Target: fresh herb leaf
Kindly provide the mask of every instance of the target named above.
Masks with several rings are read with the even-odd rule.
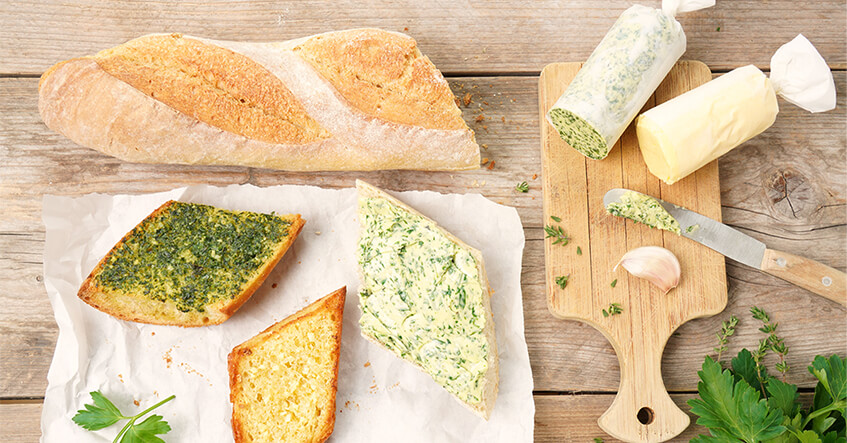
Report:
[[[769,394],[768,401],[769,408],[781,410],[785,416],[790,417],[795,416],[799,409],[797,390],[797,386],[784,382],[773,377],[769,377],[767,384],[767,390]]]
[[[728,348],[728,340],[734,333],[739,320],[736,316],[732,315],[729,320],[722,323],[721,331],[715,334],[719,340],[718,346],[712,349],[717,353],[716,361],[720,363],[721,356]]]
[[[569,241],[569,237],[565,233],[561,227],[559,226],[546,225],[544,228],[546,235],[545,239],[548,238],[554,238],[553,245],[560,244],[567,245]]]
[[[563,220],[559,217],[550,215],[552,216],[549,217],[554,221],[556,222],[560,222]]]
[[[769,409],[767,401],[761,398],[760,393],[744,380],[735,378],[729,370],[723,370],[719,364],[707,356],[698,374],[700,378],[698,385],[699,398],[693,399],[688,402],[693,413],[699,416],[697,424],[709,428],[711,436],[729,441],[758,442],[777,437],[787,429],[781,425],[784,417],[782,411]]]
[[[596,437],[593,439],[593,443],[604,443],[604,440],[602,438]]]
[[[742,349],[736,357],[731,360],[731,366],[735,376],[740,378],[747,382],[752,387],[758,391],[763,390],[758,376],[757,365],[750,351],[746,349]],[[765,368],[763,376],[767,377],[767,371]]]
[[[556,284],[562,289],[566,289],[565,288],[567,285],[570,275],[567,275],[563,276],[559,276],[555,278],[555,280]]]
[[[582,252],[581,247],[577,247],[576,252],[577,255],[581,256],[582,254]]]
[[[93,400],[94,404],[85,404],[83,409],[79,410],[72,420],[77,424],[85,429],[93,431],[105,428],[114,424],[120,420],[128,418],[122,415],[119,409],[110,401],[98,391],[94,391],[90,393]]]
[[[88,430],[97,430],[105,428],[114,424],[121,420],[129,420],[115,437],[114,442],[127,443],[164,443],[164,441],[155,435],[168,433],[172,429],[161,415],[151,415],[141,422],[135,423],[140,419],[158,407],[174,399],[174,394],[137,414],[132,416],[124,416],[116,406],[98,391],[91,392],[94,404],[86,404],[84,410],[80,410],[72,419],[78,425]]]
[[[159,415],[152,415],[140,423],[136,424],[128,429],[121,439],[121,443],[165,443],[165,441],[155,435],[160,434],[165,434],[171,430],[170,425]]]
[[[527,193],[529,191],[529,187],[528,182],[524,181],[516,185],[515,189],[519,192],[523,193]]]
[[[618,280],[616,279],[615,279],[611,282],[610,286],[613,288],[615,288],[616,285]]]

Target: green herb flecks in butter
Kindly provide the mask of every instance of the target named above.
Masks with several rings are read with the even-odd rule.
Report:
[[[202,312],[205,305],[223,299],[230,299],[242,292],[244,284],[252,278],[259,267],[267,260],[281,240],[288,235],[289,221],[273,215],[248,212],[227,211],[205,205],[174,202],[156,216],[146,219],[125,237],[121,246],[111,253],[96,280],[98,285],[111,290],[142,294],[159,301],[172,300],[182,312],[197,311]]]
[[[685,37],[680,26],[673,17],[656,9],[639,5],[635,5],[624,11],[578,72],[565,91],[548,112],[548,118],[559,134],[570,146],[591,159],[603,159],[650,97],[676,61],[685,52]]]
[[[615,216],[627,218],[639,223],[642,223],[651,227],[666,230],[676,234],[681,235],[681,228],[676,219],[672,217],[656,199],[633,191],[627,191],[620,198],[620,202],[614,202],[609,204],[606,208],[609,213]]]
[[[607,143],[599,133],[586,121],[568,110],[558,108],[554,108],[549,111],[549,116],[554,126],[557,130],[561,138],[569,145],[591,159],[599,160],[604,158],[608,154]]]
[[[361,325],[362,333],[373,338],[398,355],[419,365],[447,390],[465,401],[473,403],[481,401],[484,376],[488,368],[489,348],[483,331],[487,320],[483,306],[484,289],[481,284],[478,263],[471,253],[450,240],[429,220],[405,210],[382,198],[359,198],[362,231],[358,246],[357,258],[362,270],[364,283],[360,293]]]

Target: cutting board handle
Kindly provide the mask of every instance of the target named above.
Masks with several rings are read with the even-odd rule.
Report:
[[[847,307],[847,274],[816,261],[773,249],[766,249],[761,269],[765,272],[799,286],[838,303]]]
[[[598,420],[600,427],[611,436],[626,442],[638,442],[649,443],[666,441],[680,434],[689,426],[690,418],[671,399],[663,383],[661,372],[661,357],[668,338],[650,334],[650,330],[641,330],[627,343],[614,344],[619,358],[621,373],[621,381],[617,396],[610,407]]]

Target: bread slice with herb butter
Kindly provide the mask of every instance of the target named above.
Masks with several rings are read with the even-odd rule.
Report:
[[[233,435],[236,443],[324,442],[332,433],[335,420],[335,405],[343,314],[346,292],[346,286],[326,296],[269,328],[233,349],[228,358],[230,382],[230,400],[233,406],[232,421]]]
[[[362,282],[359,301],[361,312],[360,327],[365,337],[417,366],[479,416],[488,419],[494,406],[499,384],[499,364],[493,318],[490,306],[490,291],[481,253],[463,242],[420,213],[384,192],[362,181],[357,181],[360,231],[357,253]]]
[[[154,211],[121,239],[97,265],[80,287],[78,297],[93,307],[119,319],[144,323],[190,327],[221,324],[251,297],[295,240],[305,222],[299,215],[275,215],[241,211],[230,211],[199,204],[169,201]]]

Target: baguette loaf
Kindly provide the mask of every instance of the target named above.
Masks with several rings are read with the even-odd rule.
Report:
[[[47,126],[80,144],[130,162],[226,165],[237,165],[296,171],[405,169],[422,170],[458,170],[479,168],[479,149],[472,132],[464,122],[448,84],[430,60],[421,54],[411,36],[377,29],[355,29],[272,43],[251,43],[211,40],[174,34],[144,36],[92,56],[68,60],[51,67],[42,75],[39,87],[39,111]]]
[[[205,205],[168,201],[154,211],[121,239],[97,265],[80,287],[78,297],[92,307],[123,320],[145,323],[189,327],[219,324],[225,321],[251,297],[295,240],[305,222],[299,215],[278,216],[241,211],[229,211]]]
[[[326,296],[234,348],[227,359],[230,379],[230,400],[233,406],[232,424],[235,443],[324,442],[333,431],[335,419],[335,406],[343,313],[346,291],[346,286]]]

